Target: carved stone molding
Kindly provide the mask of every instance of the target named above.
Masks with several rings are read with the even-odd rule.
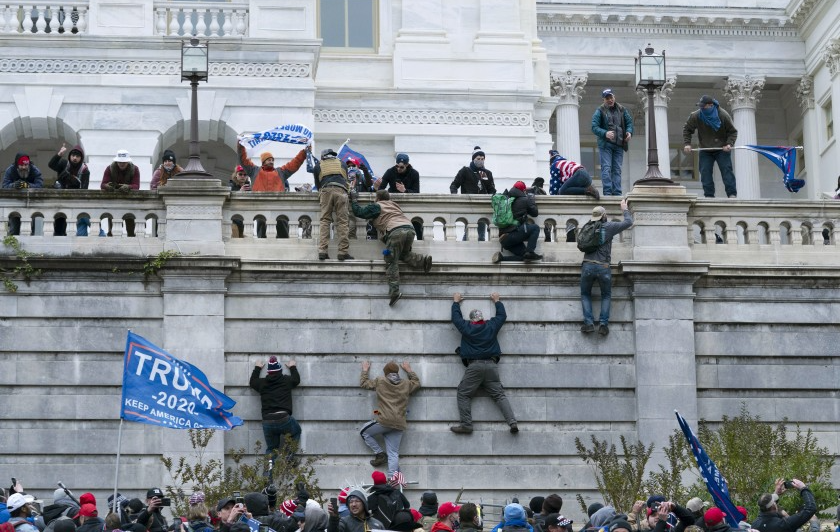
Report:
[[[576,12],[568,9],[563,13],[539,13],[537,18],[538,32],[545,34],[585,34],[668,35],[706,37],[714,39],[732,37],[798,39],[799,35],[795,26],[782,10],[776,10],[773,14],[764,9],[762,14],[746,11],[736,15],[720,16],[698,16],[689,13],[668,15],[641,12],[639,8],[634,5],[635,13],[621,13],[621,6],[614,5],[608,14],[594,9],[578,8]],[[650,8],[655,9],[661,7],[657,5]]]
[[[685,213],[651,212],[634,212],[633,215],[634,219],[634,223],[645,222],[657,222],[666,225],[687,225],[687,216]]]
[[[534,120],[534,131],[537,133],[549,133],[549,120]]]
[[[584,88],[588,79],[587,73],[577,74],[573,74],[571,70],[564,73],[552,73],[550,81],[552,96],[560,98],[560,103],[573,104],[579,105],[582,96],[585,92]]]
[[[827,43],[823,51],[823,58],[825,63],[828,68],[832,78],[840,72],[840,39],[834,39]]]
[[[756,109],[761,96],[761,91],[765,86],[765,77],[753,77],[748,75],[741,77],[732,77],[728,78],[724,89],[724,93],[729,103],[732,110],[744,108]]]
[[[677,80],[677,76],[675,75],[668,78],[662,87],[654,91],[654,104],[658,106],[662,106],[666,107],[671,99],[671,95],[676,85]]]
[[[0,58],[0,72],[9,73],[50,73],[73,74],[101,74],[164,75],[180,75],[180,61],[137,61],[91,60],[39,59],[13,58]],[[311,75],[311,65],[304,63],[255,63],[211,62],[209,76],[283,77],[306,78]]]
[[[401,110],[383,109],[364,110],[354,109],[315,109],[313,112],[315,121],[323,123],[354,123],[377,124],[433,124],[456,125],[485,125],[519,127],[532,125],[532,113],[469,112],[463,111],[457,112],[416,109]]]
[[[803,112],[814,108],[815,104],[813,90],[813,78],[810,76],[803,76],[795,90],[795,95]]]

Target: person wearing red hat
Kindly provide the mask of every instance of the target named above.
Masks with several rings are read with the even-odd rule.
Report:
[[[376,470],[372,474],[373,485],[367,503],[373,517],[383,523],[388,530],[391,524],[398,511],[410,508],[410,503],[402,492],[388,484],[386,475],[381,471]]]
[[[536,253],[536,247],[540,232],[539,226],[527,223],[529,217],[535,217],[539,215],[534,196],[526,193],[527,188],[525,182],[517,181],[510,190],[504,193],[514,200],[510,206],[515,223],[504,227],[499,227],[499,241],[503,250],[509,251],[514,255],[506,256],[501,252],[496,252],[493,256],[492,263],[498,263],[504,261],[522,261],[529,262],[541,260],[543,256]]]
[[[7,168],[4,175],[1,188],[8,189],[43,188],[43,178],[39,169],[32,163],[28,154],[20,152],[15,155],[14,163]]]
[[[266,454],[277,455],[278,449],[284,446],[284,439],[287,434],[299,443],[302,430],[300,426],[292,414],[292,389],[298,386],[300,382],[300,377],[294,360],[287,362],[286,366],[289,371],[289,375],[284,375],[281,364],[276,356],[272,355],[269,359],[265,377],[261,379],[260,375],[265,364],[261,361],[255,363],[248,385],[260,395],[261,403],[262,424],[266,446]],[[294,458],[294,453],[284,453],[289,461]]]
[[[80,496],[80,501],[82,504],[78,513],[74,518],[78,520],[79,524],[77,528],[77,532],[100,532],[103,530],[105,523],[103,519],[99,517],[95,504],[82,502],[83,500]]]
[[[457,525],[461,506],[450,502],[445,502],[439,506],[438,513],[438,519],[429,532],[453,532]]]

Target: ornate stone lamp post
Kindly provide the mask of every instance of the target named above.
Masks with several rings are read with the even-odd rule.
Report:
[[[198,138],[198,114],[197,95],[198,81],[208,81],[209,66],[208,43],[201,44],[198,38],[193,37],[188,41],[182,42],[181,59],[181,81],[188,80],[191,85],[190,141],[189,160],[183,172],[177,175],[178,178],[213,178],[212,174],[206,172],[200,161],[200,154]]]
[[[655,54],[652,46],[648,44],[644,51],[639,50],[639,54],[636,60],[635,72],[637,89],[645,89],[648,97],[647,107],[648,111],[649,125],[647,134],[648,140],[648,154],[647,171],[643,178],[633,183],[640,185],[654,185],[658,186],[675,184],[672,180],[662,175],[659,167],[659,163],[656,134],[656,124],[654,104],[654,97],[655,89],[662,87],[666,82],[666,65],[664,49],[661,54]]]

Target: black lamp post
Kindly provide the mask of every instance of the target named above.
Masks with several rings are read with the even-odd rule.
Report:
[[[639,50],[635,68],[636,88],[645,88],[648,96],[648,154],[647,171],[643,178],[633,183],[640,185],[674,185],[673,181],[662,174],[659,168],[659,163],[656,133],[656,121],[654,103],[654,95],[655,89],[662,87],[666,82],[665,54],[664,49],[661,54],[655,54],[652,46],[648,44],[644,51]]]
[[[208,81],[209,66],[208,43],[201,44],[198,38],[193,37],[188,41],[182,42],[181,59],[181,81],[188,80],[191,86],[190,140],[189,160],[183,171],[175,177],[212,178],[212,174],[206,172],[200,161],[200,152],[198,138],[198,116],[197,95],[198,81]]]

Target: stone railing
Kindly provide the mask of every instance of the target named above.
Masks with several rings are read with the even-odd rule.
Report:
[[[88,1],[64,1],[49,3],[17,2],[0,4],[0,34],[33,34],[54,36],[76,34],[85,34],[87,29]]]
[[[226,254],[249,258],[313,259],[320,231],[318,198],[316,194],[231,193],[214,185],[204,193],[170,186],[160,192],[142,191],[126,195],[106,195],[98,191],[75,192],[46,190],[0,191],[0,238],[13,231],[37,247],[37,252],[62,254],[66,247],[51,248],[49,242],[60,239],[82,243],[100,235],[123,240],[134,238],[158,240],[163,246],[182,239],[166,229],[174,215],[180,220],[214,224],[195,244],[192,252],[203,250],[201,243],[212,243]],[[791,264],[813,259],[816,264],[836,263],[835,251],[840,240],[840,202],[826,201],[785,202],[778,200],[716,202],[683,195],[676,199],[641,193],[636,189],[630,197],[638,231],[623,232],[613,243],[613,261],[645,259],[633,255],[633,249],[667,247],[684,250],[685,259],[715,263]],[[498,229],[489,222],[491,215],[487,197],[419,194],[397,197],[406,214],[423,232],[423,239],[416,244],[444,262],[483,262],[498,250]],[[581,256],[574,243],[566,241],[567,230],[574,230],[586,223],[594,203],[581,197],[538,197],[541,215],[533,221],[543,228],[538,249],[550,262],[577,263]],[[360,258],[379,259],[380,243],[365,241],[365,220],[356,220],[358,240],[351,245]],[[678,229],[685,237],[657,243],[657,226],[663,231]],[[620,219],[618,200],[602,201],[612,219]],[[88,237],[76,236],[76,225],[80,219],[89,219]],[[360,198],[362,205],[371,198]],[[96,243],[98,249],[107,244]]]
[[[248,2],[227,2],[223,4],[212,3],[198,6],[195,2],[156,2],[154,6],[156,35],[192,35],[212,37],[240,37],[248,34],[249,12]]]

